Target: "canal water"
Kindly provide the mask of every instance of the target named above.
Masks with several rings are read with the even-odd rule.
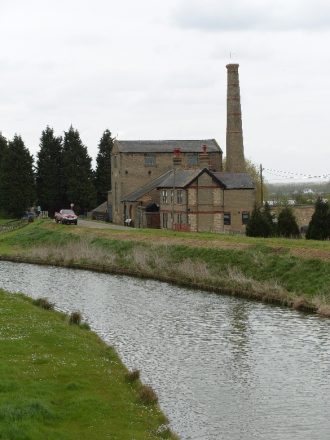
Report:
[[[165,283],[97,273],[59,268],[0,262],[0,287],[10,291],[20,291],[33,297],[47,297],[61,310],[67,312],[79,310],[92,327],[105,341],[114,346],[129,369],[140,369],[142,380],[158,392],[161,407],[169,418],[172,429],[184,440],[328,440],[330,436],[330,320],[260,303],[171,286]]]

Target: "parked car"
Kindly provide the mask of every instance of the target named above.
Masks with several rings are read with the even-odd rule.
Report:
[[[67,224],[73,224],[77,225],[78,221],[78,218],[74,211],[70,209],[63,209],[58,212],[55,212],[54,218],[55,218],[56,223]]]
[[[28,222],[33,222],[35,218],[35,213],[33,212],[27,211],[23,213],[22,219],[28,220]]]

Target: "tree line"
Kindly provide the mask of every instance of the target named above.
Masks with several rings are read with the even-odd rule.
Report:
[[[71,126],[63,137],[54,135],[54,129],[48,126],[41,133],[39,148],[35,161],[20,135],[16,135],[9,141],[0,133],[0,215],[18,218],[26,211],[33,206],[39,206],[50,215],[62,208],[69,208],[72,202],[77,213],[83,213],[107,200],[107,191],[111,189],[111,152],[113,145],[113,139],[110,131],[106,128],[99,142],[96,160],[96,169],[92,170],[92,159],[88,154],[87,147],[83,144],[78,131]]]
[[[246,235],[257,237],[272,237],[277,236],[291,238],[300,238],[301,236],[297,222],[291,207],[287,206],[282,209],[279,214],[277,220],[271,212],[269,204],[265,203],[264,207],[255,206],[246,228]],[[319,197],[316,202],[314,212],[307,228],[305,238],[307,239],[322,240],[326,240],[330,239],[330,207],[327,201]]]

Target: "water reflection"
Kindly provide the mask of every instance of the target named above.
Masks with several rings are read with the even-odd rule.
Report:
[[[249,324],[249,311],[248,313],[249,303],[239,301],[239,302],[232,304],[228,311],[228,318],[229,326],[227,335],[230,339],[230,344],[232,351],[233,358],[232,361],[237,367],[239,375],[243,375],[246,370],[250,370],[249,365],[251,357],[250,355],[249,338],[251,331]]]
[[[91,325],[105,340],[116,347],[121,357],[129,368],[139,368],[142,372],[142,379],[153,386],[159,394],[161,406],[170,418],[174,430],[180,434],[182,439],[215,440],[290,440],[327,440],[330,427],[330,394],[329,373],[330,363],[329,320],[299,314],[288,310],[233,298],[179,288],[152,281],[63,269],[14,264],[1,262],[0,267],[0,286],[13,291],[20,290],[34,297],[47,296],[63,311],[80,310]]]

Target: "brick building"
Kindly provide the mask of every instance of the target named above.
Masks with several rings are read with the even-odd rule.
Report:
[[[227,69],[228,74],[227,91],[227,131],[226,150],[227,164],[225,173],[222,166],[222,151],[215,139],[186,140],[144,141],[125,141],[115,140],[112,152],[112,190],[108,195],[108,204],[111,208],[112,219],[114,223],[131,225],[137,227],[157,227],[196,231],[210,231],[217,232],[232,231],[243,232],[255,202],[255,189],[250,177],[245,172],[238,68],[238,64],[228,64]]]
[[[197,232],[244,232],[255,198],[254,185],[249,175],[242,173],[234,173],[214,172],[206,168],[195,170],[175,170],[163,179],[159,186],[160,196],[160,227],[165,228]]]
[[[129,218],[133,220],[134,225],[138,225],[136,214],[138,205],[143,207],[154,202],[159,204],[159,199],[156,188],[141,200],[142,194],[145,194],[149,187],[154,185],[154,181],[173,168],[173,150],[180,149],[182,156],[182,167],[195,169],[200,167],[199,160],[199,154],[201,150],[201,145],[205,145],[209,153],[211,169],[215,171],[222,171],[222,151],[217,142],[213,139],[202,139],[200,140],[130,141],[121,141],[115,140],[112,152],[111,168],[112,170],[112,190],[108,196],[108,201],[112,208],[112,219],[114,223],[124,224],[125,219]]]

